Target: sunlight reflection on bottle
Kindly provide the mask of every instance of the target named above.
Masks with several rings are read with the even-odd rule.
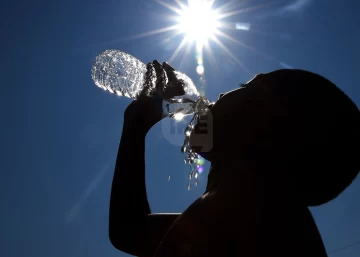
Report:
[[[182,113],[177,113],[176,114],[175,113],[173,117],[176,121],[180,121],[184,119],[183,118],[186,116]]]

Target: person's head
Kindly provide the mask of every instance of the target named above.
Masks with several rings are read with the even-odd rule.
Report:
[[[260,74],[240,88],[223,94],[211,109],[213,132],[213,148],[209,153],[200,153],[214,165],[230,167],[245,167],[270,181],[272,177],[280,178],[282,183],[287,184],[287,188],[294,188],[307,205],[317,205],[322,204],[334,198],[344,190],[356,176],[360,169],[360,112],[354,103],[338,88],[330,81],[319,75],[301,70],[279,70],[265,74]]]

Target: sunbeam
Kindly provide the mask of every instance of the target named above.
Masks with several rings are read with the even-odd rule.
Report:
[[[149,36],[152,36],[157,34],[161,34],[167,32],[174,31],[179,29],[179,25],[177,24],[175,25],[174,25],[166,27],[160,29],[154,30],[139,34],[130,37],[127,39],[137,39]],[[178,33],[180,34],[179,31]]]
[[[245,8],[243,9],[233,10],[226,13],[218,14],[220,15],[216,18],[221,19],[226,18],[237,15],[245,13],[249,13],[249,12],[258,10],[269,6],[272,5],[276,4],[276,2],[268,2],[270,3],[263,4],[256,6]]]
[[[179,9],[175,7],[170,4],[160,0],[153,0],[157,3],[161,5],[174,12],[180,16],[182,15],[182,8],[187,7],[184,5],[179,1],[174,1],[178,4],[181,9]]]
[[[168,62],[172,62],[177,56],[180,52],[187,42],[187,38],[184,38],[176,49],[173,54],[168,61]]]
[[[253,6],[249,6],[242,1],[228,1],[220,5],[215,6],[216,0],[174,0],[172,1],[158,0],[153,1],[170,11],[170,16],[164,19],[169,22],[174,22],[169,26],[142,33],[131,37],[131,39],[141,38],[165,33],[169,33],[168,37],[161,42],[163,44],[180,35],[184,36],[168,60],[168,62],[173,62],[180,54],[184,50],[186,51],[182,56],[182,60],[191,53],[190,49],[195,46],[193,57],[197,61],[196,72],[199,76],[199,82],[203,92],[205,91],[205,82],[206,66],[203,62],[204,56],[211,62],[216,63],[216,59],[211,49],[211,41],[217,45],[238,65],[249,75],[253,75],[248,69],[232,52],[222,41],[232,42],[261,56],[267,58],[272,59],[272,57],[260,52],[256,49],[229,35],[225,30],[235,30],[250,31],[251,24],[244,22],[230,22],[225,20],[236,15],[246,14],[266,8],[278,3],[281,0],[271,1]]]
[[[257,54],[261,55],[262,57],[271,58],[273,58],[272,57],[266,54],[260,52],[253,47],[250,46],[236,39],[235,39],[227,34],[223,32],[219,31],[217,31],[216,34],[217,35],[227,39],[230,41],[242,46],[243,47],[248,49],[252,51]]]
[[[231,59],[245,70],[248,74],[248,75],[252,76],[254,74],[248,70],[244,64],[237,59],[231,52],[218,38],[214,36],[213,39],[214,42],[219,45],[222,49],[223,50],[228,54]]]

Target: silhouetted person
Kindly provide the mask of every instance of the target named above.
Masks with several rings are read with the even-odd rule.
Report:
[[[132,102],[125,112],[123,130],[119,148],[111,194],[109,234],[112,244],[119,250],[137,256],[175,257],[197,256],[246,256],[327,256],[322,240],[308,207],[323,204],[335,198],[354,180],[360,170],[359,151],[360,113],[355,104],[340,90],[328,80],[316,74],[300,70],[279,70],[266,74],[260,74],[240,88],[223,94],[211,109],[213,124],[213,149],[204,154],[198,145],[193,147],[211,163],[206,192],[182,214],[151,214],[146,192],[145,179],[145,137],[152,126],[161,120],[161,114],[150,99],[145,98]]]

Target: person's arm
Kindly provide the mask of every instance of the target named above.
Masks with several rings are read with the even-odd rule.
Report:
[[[151,125],[144,125],[143,118],[133,114],[141,111],[146,112],[145,105],[132,110],[131,118],[126,118],[124,124],[117,157],[111,192],[109,222],[109,234],[110,240],[114,247],[119,250],[135,256],[153,256],[158,245],[169,228],[180,214],[151,214],[149,203],[147,198],[145,180],[145,138],[147,133],[151,127],[153,122],[147,123]],[[135,116],[136,120],[131,119]]]

